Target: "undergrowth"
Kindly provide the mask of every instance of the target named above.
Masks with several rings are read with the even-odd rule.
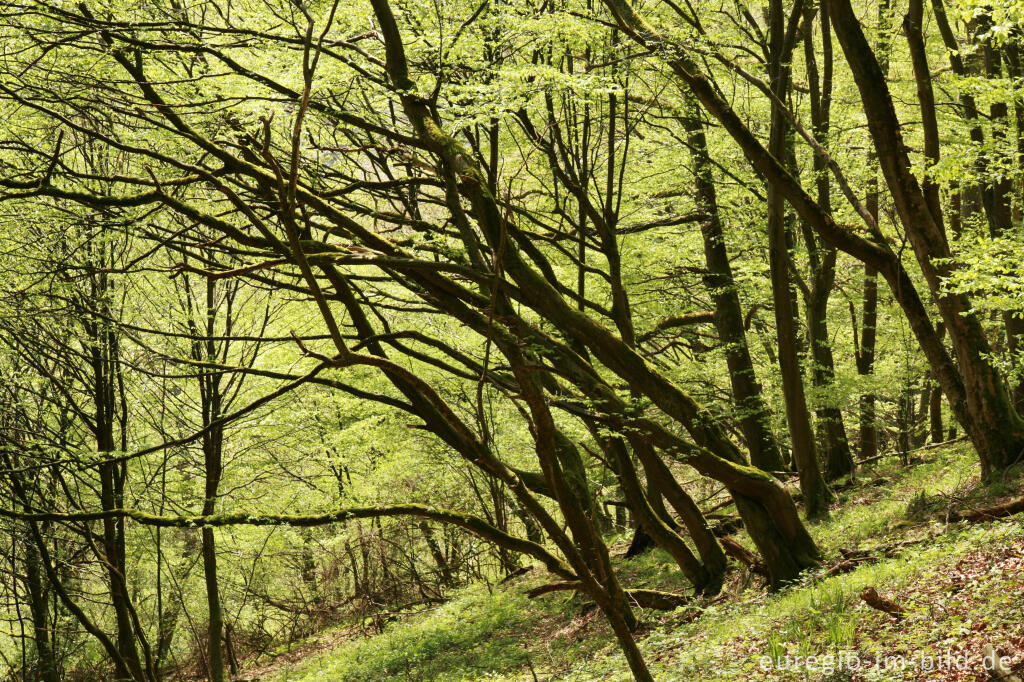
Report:
[[[672,613],[643,612],[640,647],[658,680],[981,680],[981,648],[987,641],[1013,655],[1024,650],[1024,531],[1019,519],[975,525],[944,524],[944,515],[951,509],[981,505],[997,495],[1019,493],[1019,483],[1013,478],[995,486],[979,487],[971,456],[962,444],[930,452],[927,460],[905,470],[897,463],[880,466],[840,492],[839,511],[811,528],[827,560],[822,570],[780,593],[767,594],[757,579],[735,573],[719,600],[685,606]],[[628,669],[602,619],[579,598],[560,594],[529,600],[523,593],[546,579],[536,573],[503,587],[471,586],[445,604],[390,625],[382,634],[357,639],[276,671],[276,682],[419,680],[628,680]],[[657,550],[618,564],[626,586],[685,591],[686,587],[668,556]],[[860,590],[869,585],[897,600],[908,612],[901,620],[867,607],[860,599]],[[878,553],[880,560],[861,564],[846,574],[825,577],[826,568],[840,560],[840,550]],[[968,669],[924,670],[923,660],[955,654]],[[911,663],[902,671],[886,664],[894,656]],[[851,670],[855,656],[861,667]]]

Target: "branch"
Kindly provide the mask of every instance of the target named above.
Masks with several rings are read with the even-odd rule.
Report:
[[[677,316],[670,317],[661,321],[650,331],[642,335],[638,340],[641,343],[645,342],[660,332],[670,328],[713,323],[715,316],[715,311],[700,311]]]
[[[32,513],[0,508],[0,516],[31,522],[60,522],[93,521],[115,518],[129,518],[143,525],[156,527],[193,528],[231,526],[235,525],[313,527],[356,519],[401,516],[416,516],[459,526],[482,538],[507,549],[532,556],[542,562],[552,573],[571,580],[576,580],[575,574],[562,561],[539,544],[513,536],[498,529],[476,516],[414,504],[402,504],[389,506],[341,508],[326,513],[302,515],[229,513],[203,516],[161,516],[134,509],[114,509],[90,512],[60,513],[56,512]]]

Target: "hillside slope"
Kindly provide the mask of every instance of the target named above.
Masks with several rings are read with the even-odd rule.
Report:
[[[675,610],[643,613],[642,648],[658,680],[985,680],[983,648],[990,643],[1009,666],[1024,664],[1024,530],[1020,515],[985,523],[944,523],[949,510],[982,506],[1020,493],[1019,478],[980,492],[965,446],[952,446],[921,453],[925,460],[906,468],[895,460],[861,476],[862,480],[842,491],[843,508],[812,531],[828,557],[821,571],[779,594],[766,594],[759,578],[736,565],[723,595]],[[524,593],[545,581],[537,571],[501,586],[476,585],[456,593],[449,602],[393,623],[378,634],[363,635],[357,627],[314,637],[307,645],[238,679],[297,682],[320,680],[628,680],[630,675],[603,620],[577,598],[560,593],[529,600]],[[666,555],[656,551],[619,563],[627,585],[681,591],[685,588]],[[869,586],[905,611],[899,618],[868,606],[859,595]]]

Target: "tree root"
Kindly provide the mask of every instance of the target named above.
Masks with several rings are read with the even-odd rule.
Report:
[[[746,567],[752,572],[767,577],[768,575],[767,567],[764,561],[756,554],[747,549],[731,538],[727,536],[720,539],[723,549],[727,555],[733,558]]]

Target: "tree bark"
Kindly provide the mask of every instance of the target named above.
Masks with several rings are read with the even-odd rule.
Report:
[[[705,216],[701,224],[705,262],[707,271],[704,280],[715,306],[714,323],[725,352],[733,398],[739,411],[740,425],[752,465],[767,471],[782,471],[785,467],[776,438],[770,429],[770,413],[764,402],[748,347],[743,315],[725,242],[712,166],[703,125],[699,119],[700,111],[688,93],[683,93],[687,101],[687,109],[681,122],[688,136],[688,149],[693,166],[695,188],[698,208]]]
[[[815,387],[823,397],[829,395],[834,382],[835,368],[827,320],[829,299],[834,286],[837,252],[835,248],[819,243],[819,239],[805,221],[801,221],[808,252],[811,272],[809,291],[805,291],[810,349],[813,363],[812,379]],[[827,12],[808,3],[804,11],[803,38],[813,129],[818,140],[827,140],[830,127],[833,67],[831,33]],[[825,472],[830,481],[853,474],[854,465],[841,409],[833,404],[816,408],[817,428]],[[831,212],[831,185],[827,166],[822,156],[814,155],[813,166],[818,203],[826,212]],[[821,18],[823,65],[819,76],[813,37],[814,17],[820,10]]]
[[[770,275],[776,325],[776,334],[784,400],[792,448],[807,517],[813,519],[826,516],[832,497],[820,470],[816,446],[807,405],[799,356],[796,310],[790,285],[789,268],[790,259],[785,212],[785,199],[779,190],[777,182],[769,179],[767,183],[767,221]],[[769,4],[769,23],[771,90],[778,101],[772,104],[771,123],[768,152],[777,159],[785,159],[787,124],[779,103],[785,101],[789,83],[788,50],[784,49],[785,37],[785,20],[781,0],[772,0]]]

